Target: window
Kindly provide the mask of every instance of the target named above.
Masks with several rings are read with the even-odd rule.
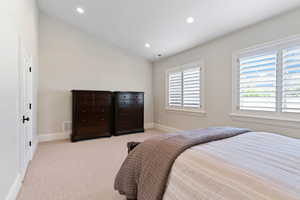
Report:
[[[202,64],[198,63],[192,63],[194,64],[189,64],[169,70],[168,70],[166,74],[167,84],[167,109],[188,110],[199,110],[203,109],[202,87],[203,77],[202,79],[203,68]]]
[[[182,81],[183,88],[182,92],[183,94],[183,107],[189,107],[196,108],[200,108],[201,104],[200,99],[200,69],[198,66],[197,68],[193,68],[185,70],[182,72],[183,76]]]
[[[277,56],[276,52],[272,52],[265,54],[248,57],[243,57],[239,59],[239,64],[240,68],[239,77],[240,81],[239,85],[240,89],[239,96],[240,105],[239,109],[244,110],[253,110],[276,111],[276,74]]]
[[[235,106],[237,111],[247,111],[251,112],[256,111],[262,111],[282,113],[300,113],[300,41],[298,37],[298,42],[287,41],[289,42],[277,42],[276,44],[250,50],[238,54],[234,58],[237,64],[235,70],[237,76],[235,83]]]
[[[172,106],[182,106],[182,72],[174,72],[169,74],[169,105]]]
[[[283,50],[283,73],[282,100],[282,112],[291,112],[300,113],[300,46],[289,48]]]

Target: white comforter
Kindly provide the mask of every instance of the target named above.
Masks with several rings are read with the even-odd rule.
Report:
[[[251,132],[245,134],[224,140],[218,141],[196,146],[187,150],[177,158],[172,168],[163,200],[264,200],[300,200],[300,140],[290,138],[269,133],[257,132]]]

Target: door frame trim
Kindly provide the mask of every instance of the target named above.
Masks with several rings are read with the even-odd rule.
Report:
[[[30,122],[29,135],[29,140],[27,141],[31,141],[31,145],[30,147],[27,143],[26,137],[24,134],[24,130],[21,130],[26,128],[23,127],[22,118],[25,113],[24,112],[26,108],[23,103],[25,100],[23,95],[26,89],[24,86],[25,81],[30,81],[31,89],[31,99],[33,99],[33,76],[32,74],[30,80],[29,80],[24,76],[28,76],[26,72],[28,64],[25,64],[25,59],[31,60],[30,63],[33,64],[32,59],[33,58],[29,55],[27,50],[22,42],[22,40],[20,36],[18,39],[18,80],[19,84],[18,99],[18,128],[19,132],[18,136],[19,152],[19,174],[21,181],[23,181],[25,177],[29,164],[33,157],[33,151],[35,147],[33,147],[34,143],[33,138],[33,120],[32,122],[33,115],[33,111],[31,110]],[[26,152],[25,145],[28,145],[28,151],[29,151],[26,156]]]

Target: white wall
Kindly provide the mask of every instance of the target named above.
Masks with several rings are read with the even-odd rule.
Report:
[[[0,75],[1,101],[0,108],[2,115],[0,116],[1,124],[0,156],[0,199],[5,199],[6,196],[18,173],[18,140],[17,117],[18,111],[17,107],[18,103],[17,101],[18,93],[18,66],[17,53],[18,51],[17,46],[18,42],[17,38],[16,13],[16,1],[11,1],[4,5],[6,6],[0,14],[1,29],[0,30],[0,58],[1,56],[0,63],[1,71]]]
[[[39,93],[39,134],[45,134],[62,133],[62,123],[66,121],[71,121],[71,89],[105,90],[144,91],[145,93],[145,123],[153,123],[153,117],[152,75],[152,64],[143,59],[126,54],[126,52],[74,27],[54,18],[50,17],[45,14],[40,14],[40,58]]]
[[[254,129],[280,133],[295,137],[300,137],[299,128],[290,128],[286,126],[278,126],[276,122],[272,122],[273,125],[268,124],[263,120],[259,123],[241,122],[233,121],[228,114],[231,113],[232,101],[232,53],[238,50],[262,43],[283,38],[300,33],[300,9],[288,13],[228,35],[179,54],[154,63],[153,75],[154,93],[154,104],[155,122],[164,125],[180,129],[190,129],[202,127],[228,125],[246,127]],[[205,78],[205,97],[207,116],[198,116],[180,113],[181,112],[169,112],[164,109],[165,105],[165,71],[170,68],[183,64],[191,62],[196,60],[204,60],[206,69]]]
[[[6,2],[2,6],[2,10],[0,13],[0,22],[1,26],[0,33],[1,37],[0,38],[0,67],[1,71],[0,76],[1,100],[0,108],[1,114],[0,120],[1,126],[0,155],[0,199],[10,198],[8,195],[10,190],[13,191],[13,186],[19,174],[19,139],[18,127],[19,123],[18,102],[18,89],[19,85],[18,78],[18,38],[20,37],[24,38],[24,43],[31,47],[28,49],[34,52],[34,61],[37,66],[37,58],[36,54],[37,50],[37,39],[36,26],[37,12],[35,0],[11,0]]]

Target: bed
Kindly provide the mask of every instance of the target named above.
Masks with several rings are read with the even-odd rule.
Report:
[[[154,149],[160,146],[150,141],[150,145],[143,145],[143,143],[132,152],[125,161],[116,179],[115,188],[129,199],[148,200],[248,200],[300,200],[300,141],[295,139],[270,133],[260,132],[254,132],[246,130],[225,137],[215,136],[200,144],[193,145],[183,148],[171,164],[166,172],[160,172],[164,170],[164,159],[156,162]],[[149,153],[153,160],[149,157],[151,161],[136,162],[136,160],[142,160],[148,156],[146,152],[152,148],[153,154]],[[193,132],[192,136],[204,134],[206,129]],[[129,171],[125,167],[129,167],[128,163],[136,165]],[[164,157],[168,159],[168,155],[161,155],[157,157]],[[165,141],[160,144],[167,146]],[[224,130],[221,127],[217,130]],[[154,167],[148,167],[154,164]]]

